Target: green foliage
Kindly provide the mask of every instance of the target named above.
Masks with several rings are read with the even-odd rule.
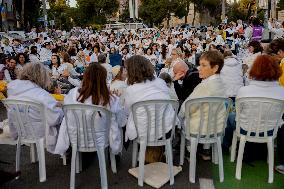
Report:
[[[107,17],[113,14],[118,11],[119,2],[115,0],[77,0],[77,8],[71,7],[67,5],[65,0],[60,0],[58,3],[54,0],[49,0],[50,3],[49,18],[55,18],[56,27],[64,29],[70,29],[74,25],[78,26],[101,25],[105,24],[107,20]]]
[[[40,17],[40,13],[41,1],[39,0],[25,0],[24,9],[24,21],[22,30],[23,29],[28,29],[28,27],[32,27],[38,25],[37,18]],[[15,5],[16,9],[16,10],[21,17],[22,4],[22,0],[14,0]]]
[[[284,0],[279,0],[278,5],[278,6],[280,9],[284,9]]]
[[[106,23],[107,17],[112,15],[113,14],[118,11],[119,6],[119,2],[116,0],[77,0],[78,8],[80,15],[81,13],[80,17],[83,19],[78,24],[82,25],[91,24],[97,23],[95,24],[102,24]]]
[[[235,3],[231,5],[228,10],[227,14],[230,20],[234,20],[235,21],[239,19],[244,20],[245,20],[247,15],[245,11],[240,8],[240,4],[239,3]]]
[[[184,0],[170,0],[172,1],[166,0],[142,0],[142,4],[139,8],[139,14],[142,19],[147,23],[158,25],[161,24],[164,19],[170,17],[170,13],[173,13],[180,18],[184,17],[187,13],[186,9],[185,2]]]
[[[50,8],[48,11],[48,19],[51,20],[55,20],[55,27],[58,28],[62,29],[66,29],[68,30],[72,28],[72,26],[70,14],[70,7],[66,4],[65,0],[60,0],[62,1],[51,1],[49,2],[50,6]]]

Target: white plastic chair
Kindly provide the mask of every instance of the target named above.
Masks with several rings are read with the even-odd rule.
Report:
[[[203,98],[191,99],[185,102],[185,119],[186,125],[182,129],[181,135],[180,158],[180,165],[183,165],[184,161],[185,141],[188,140],[190,141],[190,159],[189,180],[191,183],[195,183],[196,165],[196,159],[197,147],[198,143],[207,144],[212,144],[212,162],[219,165],[219,176],[220,182],[224,182],[223,160],[221,142],[224,131],[226,125],[229,112],[232,106],[232,100],[227,98],[219,97],[207,97]],[[197,126],[189,124],[193,114],[197,112],[201,113],[200,114],[199,121]],[[222,123],[221,127],[216,123],[218,122]],[[193,127],[198,129],[198,131],[194,130]],[[220,111],[224,111],[222,116]],[[205,123],[207,119],[207,124]]]
[[[139,157],[139,168],[138,185],[143,187],[144,177],[144,167],[146,147],[149,146],[165,146],[166,150],[166,154],[169,171],[170,185],[174,184],[173,162],[172,151],[172,138],[174,134],[175,130],[176,122],[176,115],[178,107],[178,102],[174,100],[151,100],[145,101],[138,102],[132,105],[131,109],[137,134],[137,138],[133,142],[132,167],[136,167],[137,159],[138,147],[138,143],[140,144]],[[172,110],[174,113],[173,119],[172,119],[170,124],[172,125],[171,134],[171,138],[166,138],[166,132],[165,128],[166,120],[166,115],[168,110]],[[141,116],[141,110],[145,114],[146,118],[142,120],[138,117]],[[147,128],[140,129],[140,123],[144,124],[147,123]]]
[[[46,134],[47,125],[45,113],[45,109],[44,105],[39,103],[27,101],[19,100],[13,100],[7,99],[2,101],[6,107],[9,112],[9,115],[15,119],[14,123],[17,131],[18,137],[17,141],[16,162],[16,171],[20,171],[20,160],[21,144],[31,144],[31,156],[32,162],[37,160],[34,156],[35,151],[34,147],[34,143],[36,146],[38,159],[39,161],[39,177],[40,182],[45,182],[46,180],[45,152],[45,134],[43,137],[37,136],[36,131],[41,127],[45,128],[45,132]],[[30,111],[37,111],[39,115],[38,118],[31,118],[29,114]],[[36,119],[38,124],[34,126],[34,120]]]
[[[282,120],[282,116],[284,112],[284,101],[273,99],[268,98],[250,97],[240,98],[236,100],[236,130],[234,131],[231,152],[231,162],[234,162],[236,154],[237,141],[240,140],[239,148],[238,153],[236,171],[236,179],[240,180],[241,176],[242,162],[245,144],[246,142],[263,143],[267,143],[268,150],[268,154],[269,174],[268,183],[273,183],[274,152],[274,140],[277,134],[278,128],[281,124]]]
[[[93,152],[97,151],[99,162],[101,181],[101,189],[108,189],[106,166],[105,157],[105,150],[109,145],[109,133],[112,113],[104,107],[92,105],[80,104],[71,104],[63,106],[67,128],[68,133],[70,140],[72,148],[71,171],[70,185],[70,189],[75,189],[75,170],[77,174],[81,171],[82,167],[81,157],[81,152]],[[115,156],[110,152],[111,165],[113,173],[117,173],[116,168]],[[105,124],[101,124],[97,121],[104,118]],[[101,143],[98,143],[98,140],[105,140]]]

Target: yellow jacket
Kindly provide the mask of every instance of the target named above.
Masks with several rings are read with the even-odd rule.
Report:
[[[284,58],[283,58],[280,64],[280,67],[282,71],[282,75],[280,76],[279,81],[280,86],[284,86]]]
[[[2,100],[6,98],[4,94],[5,92],[6,94],[7,89],[7,85],[6,81],[0,80],[0,100]]]

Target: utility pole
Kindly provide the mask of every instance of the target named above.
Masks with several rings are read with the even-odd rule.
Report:
[[[222,0],[222,19],[221,17],[222,21],[225,17],[225,8],[226,0]]]
[[[271,17],[274,19],[276,19],[276,0],[271,0]]]
[[[46,0],[42,0],[43,5],[43,9],[44,21],[45,30],[47,31],[48,27],[47,26],[48,22],[47,21],[47,13],[46,4]]]
[[[269,21],[270,18],[272,18],[271,15],[271,0],[270,1],[270,3],[268,0],[268,17],[267,15]],[[271,41],[271,31],[269,31],[269,41]]]

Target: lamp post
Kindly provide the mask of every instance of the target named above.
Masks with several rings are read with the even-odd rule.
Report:
[[[47,31],[48,27],[47,26],[47,13],[46,0],[42,0],[43,6],[44,21],[45,30]]]
[[[225,17],[225,8],[226,0],[222,0],[222,21]]]
[[[271,0],[268,0],[268,21],[271,17]],[[269,41],[271,41],[271,33],[269,30]],[[269,3],[269,1],[270,1],[270,2]]]

